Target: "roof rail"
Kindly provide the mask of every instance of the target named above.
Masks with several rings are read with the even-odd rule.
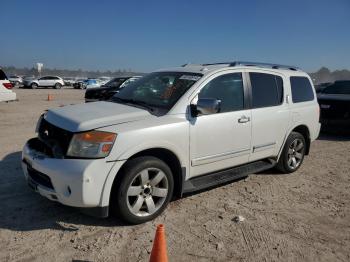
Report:
[[[233,67],[236,66],[248,66],[265,67],[275,69],[287,69],[295,71],[298,71],[299,69],[298,67],[287,65],[274,64],[270,63],[253,62],[235,61],[236,62],[232,62],[228,64]]]
[[[180,66],[182,67],[195,66],[204,66],[201,64],[195,64],[191,63],[187,63]]]
[[[222,62],[214,63],[196,64],[192,64],[190,63],[182,65],[182,67],[191,66],[204,66],[225,65],[232,67],[239,66],[251,66],[268,68],[277,69],[286,69],[296,71],[300,70],[297,66],[284,65],[269,63],[255,62],[237,61],[233,61],[235,62]]]

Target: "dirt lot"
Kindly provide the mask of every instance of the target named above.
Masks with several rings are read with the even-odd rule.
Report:
[[[98,219],[83,215],[74,209],[47,200],[30,190],[25,183],[20,166],[20,156],[22,147],[26,140],[34,136],[34,130],[37,119],[45,109],[83,101],[83,91],[70,89],[60,90],[16,90],[20,102],[0,103],[0,261],[70,261],[74,260],[95,261],[148,261],[156,225],[163,222],[166,227],[169,257],[171,261],[350,261],[350,138],[344,137],[322,135],[319,140],[313,143],[310,155],[306,159],[301,169],[293,175],[281,175],[273,171],[264,172],[230,184],[200,193],[172,202],[162,216],[151,222],[136,226],[129,226],[114,218]],[[238,214],[245,218],[244,222],[236,223],[232,220]],[[55,101],[46,101],[48,93],[53,95]]]

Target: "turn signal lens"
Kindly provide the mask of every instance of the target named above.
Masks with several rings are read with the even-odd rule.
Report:
[[[112,133],[105,132],[99,131],[92,131],[84,133],[76,134],[76,139],[79,139],[85,141],[94,143],[105,142],[114,142],[115,138],[116,138],[116,134]]]

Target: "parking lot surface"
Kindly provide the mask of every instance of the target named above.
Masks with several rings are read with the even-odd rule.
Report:
[[[41,89],[14,89],[20,101],[8,103],[0,103],[0,261],[70,261],[74,260],[95,261],[148,261],[156,226],[161,223],[165,225],[167,237],[168,251],[170,261],[350,261],[350,137],[323,134],[312,145],[310,154],[297,172],[291,175],[281,175],[276,171],[272,170],[250,176],[245,179],[183,198],[172,202],[164,213],[154,221],[135,226],[126,225],[116,218],[101,219],[89,217],[80,213],[75,209],[63,206],[45,199],[32,191],[26,184],[21,169],[21,148],[27,140],[35,135],[34,131],[37,120],[43,111],[49,108],[70,104],[83,102],[84,91],[65,88],[61,90]],[[238,223],[233,219],[237,216],[243,216],[245,220]],[[48,94],[52,95],[53,101],[47,101]]]

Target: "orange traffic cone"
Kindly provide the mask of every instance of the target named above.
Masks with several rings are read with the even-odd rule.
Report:
[[[165,229],[163,224],[161,224],[157,226],[157,228],[151,253],[149,262],[168,262],[167,249],[165,234]]]
[[[47,101],[52,101],[53,100],[53,96],[49,94],[48,93]]]

